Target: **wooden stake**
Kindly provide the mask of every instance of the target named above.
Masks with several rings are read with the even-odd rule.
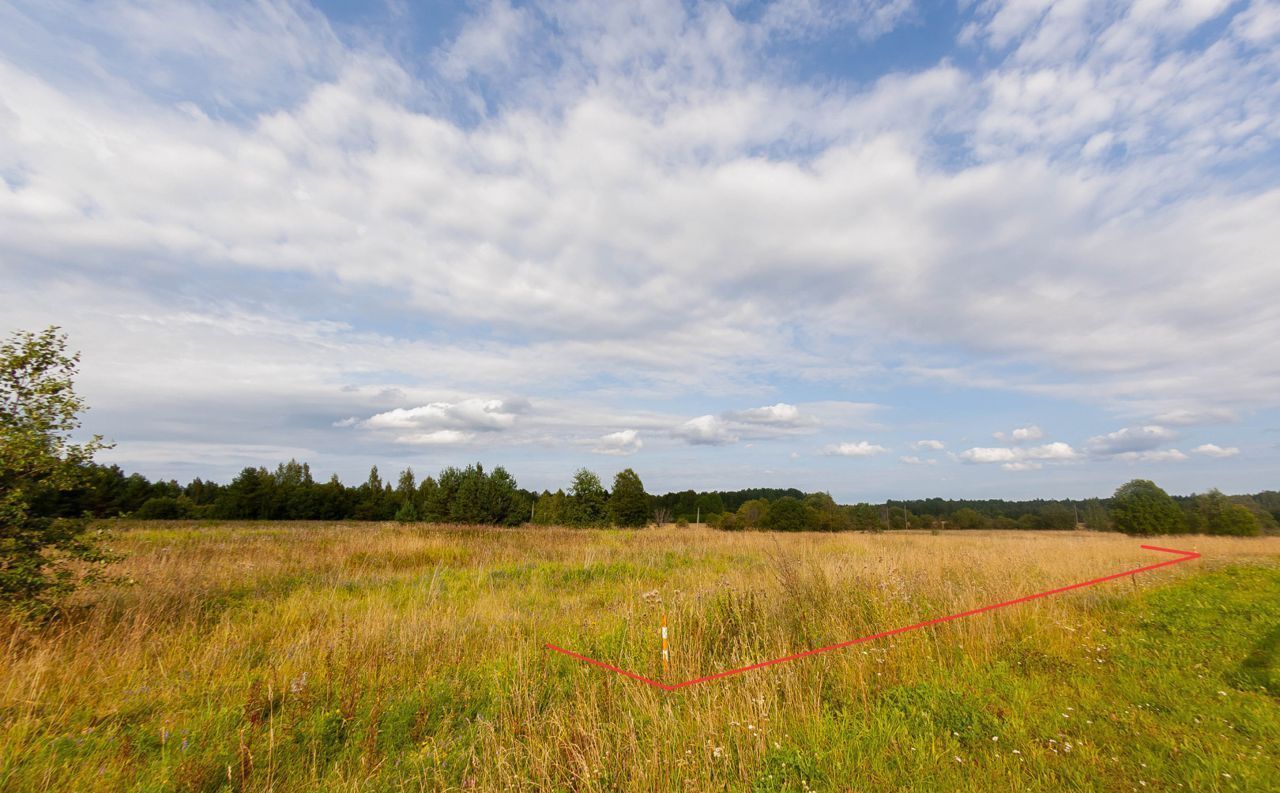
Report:
[[[668,635],[667,618],[665,612],[662,617],[661,636],[661,650],[663,666],[663,672],[665,676],[669,671],[669,658]]]

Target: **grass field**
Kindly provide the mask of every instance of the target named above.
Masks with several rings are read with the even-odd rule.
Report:
[[[70,619],[55,630],[0,624],[0,791],[422,790],[1280,790],[1280,539],[1158,538],[1146,542],[1202,552],[1201,560],[668,694],[542,649],[547,641],[660,678],[659,623],[664,611],[670,621],[673,682],[1161,560],[1127,536],[1075,533],[780,535],[669,528],[636,532],[351,524],[217,524],[120,525],[111,544],[128,555],[119,570],[137,583],[83,595]]]

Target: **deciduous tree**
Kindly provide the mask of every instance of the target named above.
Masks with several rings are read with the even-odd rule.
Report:
[[[1110,511],[1111,520],[1116,529],[1127,534],[1141,535],[1171,534],[1185,532],[1185,520],[1181,510],[1167,493],[1150,480],[1135,479],[1121,486],[1114,494]]]
[[[31,613],[50,613],[59,599],[87,578],[96,578],[111,556],[88,531],[87,519],[76,517],[47,517],[33,510],[32,504],[47,494],[69,491],[82,485],[95,452],[107,447],[99,435],[79,444],[72,442],[72,433],[80,427],[80,414],[88,408],[74,390],[73,381],[79,361],[78,353],[67,353],[67,338],[55,326],[38,333],[18,332],[0,346],[0,601]]]

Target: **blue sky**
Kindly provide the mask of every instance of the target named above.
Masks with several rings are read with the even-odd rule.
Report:
[[[229,479],[239,468],[296,457],[351,482],[372,465],[431,473],[448,464],[505,464],[527,488],[561,487],[584,464],[605,476],[632,466],[652,491],[775,485],[827,490],[842,501],[919,497],[1079,497],[1104,494],[1139,476],[1179,493],[1280,487],[1280,263],[1280,6],[1275,2],[864,2],[640,3],[0,3],[0,332],[60,324],[83,355],[80,388],[92,406],[84,427],[117,442],[103,458],[156,477]]]

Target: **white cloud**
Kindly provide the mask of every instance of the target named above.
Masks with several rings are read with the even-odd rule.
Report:
[[[749,409],[730,414],[731,418],[745,423],[789,427],[798,425],[802,423],[801,411],[795,405],[784,403],[778,403],[773,405]]]
[[[1226,458],[1238,455],[1241,450],[1237,447],[1224,447],[1211,443],[1208,443],[1195,447],[1192,451],[1197,454],[1217,458]]]
[[[922,458],[912,455],[899,457],[899,460],[904,463],[911,465],[936,465],[937,461],[936,459],[926,458]]]
[[[1064,442],[1053,442],[1043,445],[1031,447],[973,447],[958,454],[956,458],[964,462],[983,464],[1003,463],[1008,470],[1023,470],[1040,467],[1039,461],[1062,462],[1073,461],[1080,458],[1080,454],[1071,446]]]
[[[637,431],[633,429],[627,429],[606,434],[600,438],[593,451],[600,454],[619,455],[630,455],[640,450],[644,444]]]
[[[1161,425],[1184,426],[1234,423],[1240,419],[1237,411],[1227,408],[1204,408],[1194,409],[1180,408],[1163,412],[1153,417],[1155,423]]]
[[[845,442],[829,445],[823,448],[823,454],[831,456],[862,457],[869,457],[885,453],[889,450],[885,447],[864,441],[858,442]]]
[[[1159,425],[1146,425],[1137,427],[1129,427],[1106,434],[1092,437],[1086,442],[1085,448],[1091,454],[1097,456],[1108,456],[1131,452],[1139,452],[1153,449],[1177,438],[1177,433]]]
[[[393,441],[401,444],[420,445],[449,445],[466,443],[474,438],[474,434],[455,430],[436,430],[431,432],[419,433],[413,433],[396,436]]]
[[[1114,454],[1114,459],[1130,462],[1176,462],[1188,459],[1187,455],[1176,449],[1169,449],[1165,450],[1131,451]]]
[[[1043,468],[1043,464],[1036,461],[1023,460],[1025,461],[1011,462],[1005,463],[1001,465],[1002,470],[1015,471],[1039,470]]]
[[[957,456],[961,461],[976,463],[1000,463],[1013,461],[1018,459],[1026,453],[1022,450],[1006,447],[975,447],[962,451]]]
[[[945,449],[945,444],[939,440],[917,440],[912,445],[913,447],[919,449],[926,449],[936,451],[940,451]]]
[[[722,419],[713,415],[704,415],[687,421],[672,431],[674,436],[694,445],[727,445],[738,441],[738,436],[731,431]]]
[[[465,25],[462,30],[440,55],[438,61],[440,72],[450,80],[462,80],[473,73],[492,75],[508,71],[522,49],[521,40],[531,33],[529,10],[513,8],[506,0],[493,0]]]
[[[374,415],[358,424],[363,428],[377,430],[387,429],[458,428],[473,431],[498,431],[510,429],[515,425],[518,415],[528,410],[528,403],[521,400],[479,399],[467,399],[455,403],[445,402],[436,402],[409,409],[398,408]]]
[[[1031,425],[1026,427],[1020,427],[1013,430],[1007,434],[999,430],[992,435],[998,440],[1016,443],[1033,440],[1037,440],[1043,437],[1043,432],[1037,425]]]

